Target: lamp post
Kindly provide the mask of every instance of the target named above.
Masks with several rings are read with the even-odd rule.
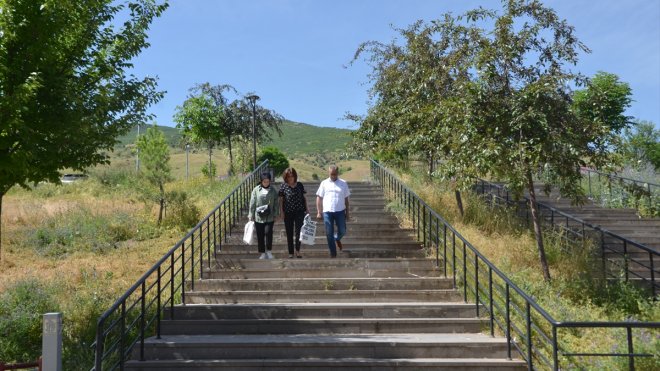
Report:
[[[253,147],[253,170],[257,168],[256,151],[256,101],[260,99],[260,97],[254,94],[245,97],[251,103],[252,107],[252,125]]]

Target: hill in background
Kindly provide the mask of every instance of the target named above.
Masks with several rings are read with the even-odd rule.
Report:
[[[274,146],[287,155],[287,157],[298,157],[304,155],[316,154],[323,153],[323,154],[334,153],[338,154],[346,151],[351,138],[351,130],[325,127],[319,127],[307,124],[294,122],[285,120],[282,125],[282,136],[280,137],[275,133],[272,134],[272,139],[262,144],[262,146]],[[157,126],[164,133],[166,140],[171,147],[177,147],[180,141],[181,135],[180,131],[176,128],[165,126]],[[126,134],[118,138],[121,145],[134,144],[137,136],[137,127]],[[141,133],[147,132],[145,126],[141,126]]]
[[[304,155],[316,153],[333,153],[346,152],[348,144],[351,140],[351,130],[325,127],[319,127],[307,124],[294,122],[286,120],[282,126],[282,137],[279,137],[275,134],[272,135],[272,140],[264,143],[263,146],[274,146],[284,153],[289,157],[296,155]]]
[[[179,143],[181,136],[179,129],[171,127],[165,126],[158,126],[158,129],[164,133],[167,143],[172,147],[177,147]],[[125,146],[129,144],[134,144],[136,140],[137,134],[137,127],[134,127],[126,134],[117,138],[121,145]],[[148,127],[151,127],[151,125],[142,125],[139,131],[143,134],[145,133]]]

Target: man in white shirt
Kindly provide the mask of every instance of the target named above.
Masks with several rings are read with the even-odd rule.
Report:
[[[350,191],[347,183],[343,180],[338,178],[338,168],[335,164],[328,167],[329,177],[322,181],[316,194],[317,219],[321,219],[321,210],[323,210],[323,217],[326,233],[327,241],[331,258],[336,258],[337,254],[336,248],[343,249],[341,238],[346,234],[346,221],[349,217],[349,201]],[[337,232],[335,235],[334,228],[335,223],[337,226]]]

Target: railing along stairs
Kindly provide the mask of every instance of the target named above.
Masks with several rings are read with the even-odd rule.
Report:
[[[267,159],[251,173],[204,218],[193,228],[113,304],[98,320],[96,338],[93,347],[95,351],[95,362],[93,371],[123,369],[125,362],[137,351],[139,359],[144,359],[144,340],[151,336],[160,337],[160,323],[166,308],[172,309],[175,305],[185,302],[186,282],[189,282],[194,291],[195,280],[201,277],[206,268],[210,268],[217,251],[232,233],[233,225],[241,218],[243,211],[247,208],[251,191],[259,181],[259,174],[268,167]],[[168,310],[169,316],[174,316],[175,310]]]
[[[371,159],[370,167],[372,180],[381,186],[386,196],[399,204],[406,215],[411,220],[419,241],[434,253],[436,265],[443,266],[445,274],[453,275],[455,288],[462,288],[464,301],[475,305],[476,312],[487,318],[491,335],[498,331],[506,336],[508,347],[508,358],[516,350],[527,363],[529,369],[549,369],[556,370],[573,368],[575,357],[594,359],[614,357],[627,359],[628,368],[633,371],[637,360],[655,355],[639,351],[639,345],[651,332],[651,338],[659,337],[660,322],[612,322],[560,321],[555,319],[533,299],[483,255],[439,214],[415,193],[409,189],[390,171]],[[587,334],[594,331],[606,332],[601,336],[612,337],[617,340],[617,347],[608,352],[591,351],[568,338]]]

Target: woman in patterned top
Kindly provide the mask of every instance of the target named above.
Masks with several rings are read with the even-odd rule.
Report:
[[[283,174],[283,183],[280,188],[279,193],[282,202],[280,202],[282,215],[284,215],[284,221],[287,237],[289,258],[294,258],[294,236],[295,238],[295,252],[297,258],[302,258],[300,251],[301,244],[300,239],[301,228],[303,224],[304,217],[308,212],[307,203],[305,197],[306,192],[302,183],[298,182],[297,173],[294,168],[287,168]]]

